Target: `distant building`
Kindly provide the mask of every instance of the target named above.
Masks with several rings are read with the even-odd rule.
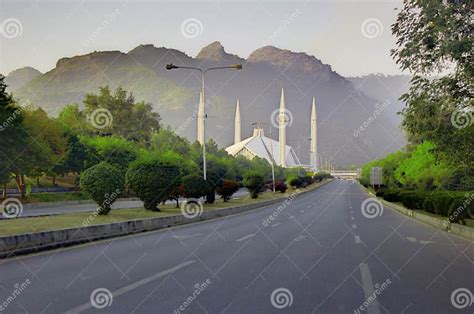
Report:
[[[252,160],[255,156],[265,159],[269,162],[284,167],[293,167],[302,166],[297,155],[292,147],[286,144],[286,126],[288,121],[286,121],[286,109],[284,91],[282,87],[278,117],[279,140],[277,141],[265,136],[263,129],[259,125],[255,128],[252,136],[241,141],[241,128],[240,105],[238,101],[236,107],[234,131],[234,144],[226,148],[226,152],[234,156],[240,155]],[[311,143],[310,147],[311,161],[310,168],[315,171],[318,167],[317,162],[317,129],[315,99],[313,98],[311,113],[311,131],[310,129]]]

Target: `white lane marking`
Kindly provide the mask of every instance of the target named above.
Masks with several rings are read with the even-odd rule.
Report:
[[[423,245],[434,243],[435,242],[430,241],[420,240],[418,240],[414,237],[406,237],[407,240],[413,243],[419,243]]]
[[[149,277],[143,279],[121,288],[112,292],[112,295],[114,298],[133,290],[160,278],[186,267],[196,262],[195,260],[189,260],[191,261],[184,262],[180,264],[163,271],[155,274]],[[88,302],[74,308],[66,312],[70,314],[75,313],[80,313],[92,308],[92,303]]]
[[[351,216],[351,220],[354,220],[356,218],[352,217]]]
[[[356,244],[360,244],[361,242],[360,237],[356,235],[354,235],[354,239]]]
[[[281,224],[279,221],[278,223],[276,223],[272,225],[271,226],[271,227],[275,227]]]
[[[300,235],[293,240],[294,242],[298,242],[306,238],[306,236],[304,235]]]
[[[363,288],[364,292],[365,300],[373,299],[373,295],[375,294],[374,290],[374,286],[368,265],[369,264],[363,263],[359,265],[360,269]],[[367,313],[370,314],[380,314],[379,304],[376,298],[373,302],[368,305],[367,309]]]
[[[295,216],[289,216],[290,220],[291,219],[295,218]]]
[[[357,229],[357,227],[354,223],[352,226],[352,229]]]
[[[304,213],[304,210],[300,210],[300,213]]]
[[[199,236],[203,235],[199,233],[195,234],[187,235],[181,235],[177,236],[179,235],[172,236],[175,238],[179,240],[183,240],[196,237]]]
[[[311,206],[313,205],[308,205],[307,207],[308,209],[313,207]],[[316,203],[315,202],[315,204],[316,204]]]
[[[253,234],[249,234],[236,240],[238,242],[240,242],[247,239],[252,237],[256,235],[252,233]]]

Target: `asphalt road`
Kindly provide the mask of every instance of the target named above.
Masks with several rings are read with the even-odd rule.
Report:
[[[34,207],[27,206],[23,206],[21,217],[29,217],[45,215],[49,215],[69,213],[80,212],[91,212],[97,210],[97,205],[91,202],[92,203],[74,204],[46,203],[35,204]],[[118,200],[112,204],[112,209],[125,209],[143,207],[143,202],[135,200]],[[239,198],[248,195],[248,191],[242,188],[236,192],[233,196],[235,198]],[[169,203],[174,203],[176,202],[166,201]],[[180,199],[180,204],[183,200],[185,199]],[[220,197],[216,195],[216,198]]]
[[[412,220],[388,208],[377,208],[373,211],[360,210],[363,201],[369,198],[357,183],[349,181],[334,181],[313,192],[286,202],[287,205],[274,205],[246,213],[206,222],[122,238],[24,257],[0,261],[0,304],[6,313],[108,312],[113,313],[390,313],[473,313],[474,305],[467,306],[461,299],[450,300],[454,291],[462,297],[465,292],[474,293],[474,248],[473,243]],[[21,291],[13,297],[16,283]]]

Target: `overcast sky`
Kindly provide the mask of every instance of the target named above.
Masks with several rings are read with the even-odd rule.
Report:
[[[32,66],[43,72],[51,70],[59,59],[98,50],[118,50],[126,52],[141,44],[150,44],[178,49],[194,57],[203,46],[217,40],[221,42],[227,51],[245,58],[254,50],[265,45],[273,45],[277,47],[310,54],[330,65],[339,73],[346,76],[362,75],[370,73],[396,74],[401,73],[389,54],[391,48],[395,48],[395,40],[390,33],[390,25],[394,22],[397,12],[393,9],[401,6],[401,1],[281,1],[276,2],[258,1],[233,2],[223,1],[192,2],[134,1],[35,1],[0,0],[0,73],[5,74],[22,66]]]

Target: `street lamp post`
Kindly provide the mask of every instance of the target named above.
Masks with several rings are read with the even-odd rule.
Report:
[[[202,114],[203,122],[203,141],[202,145],[203,149],[203,180],[207,180],[206,152],[205,131],[205,116],[206,118],[205,109],[205,75],[208,71],[222,69],[234,69],[238,70],[242,69],[242,65],[238,64],[227,66],[218,67],[214,67],[203,69],[195,67],[181,66],[177,66],[171,63],[166,65],[166,70],[181,69],[187,69],[196,70],[201,73],[201,91],[203,104],[203,110]]]

